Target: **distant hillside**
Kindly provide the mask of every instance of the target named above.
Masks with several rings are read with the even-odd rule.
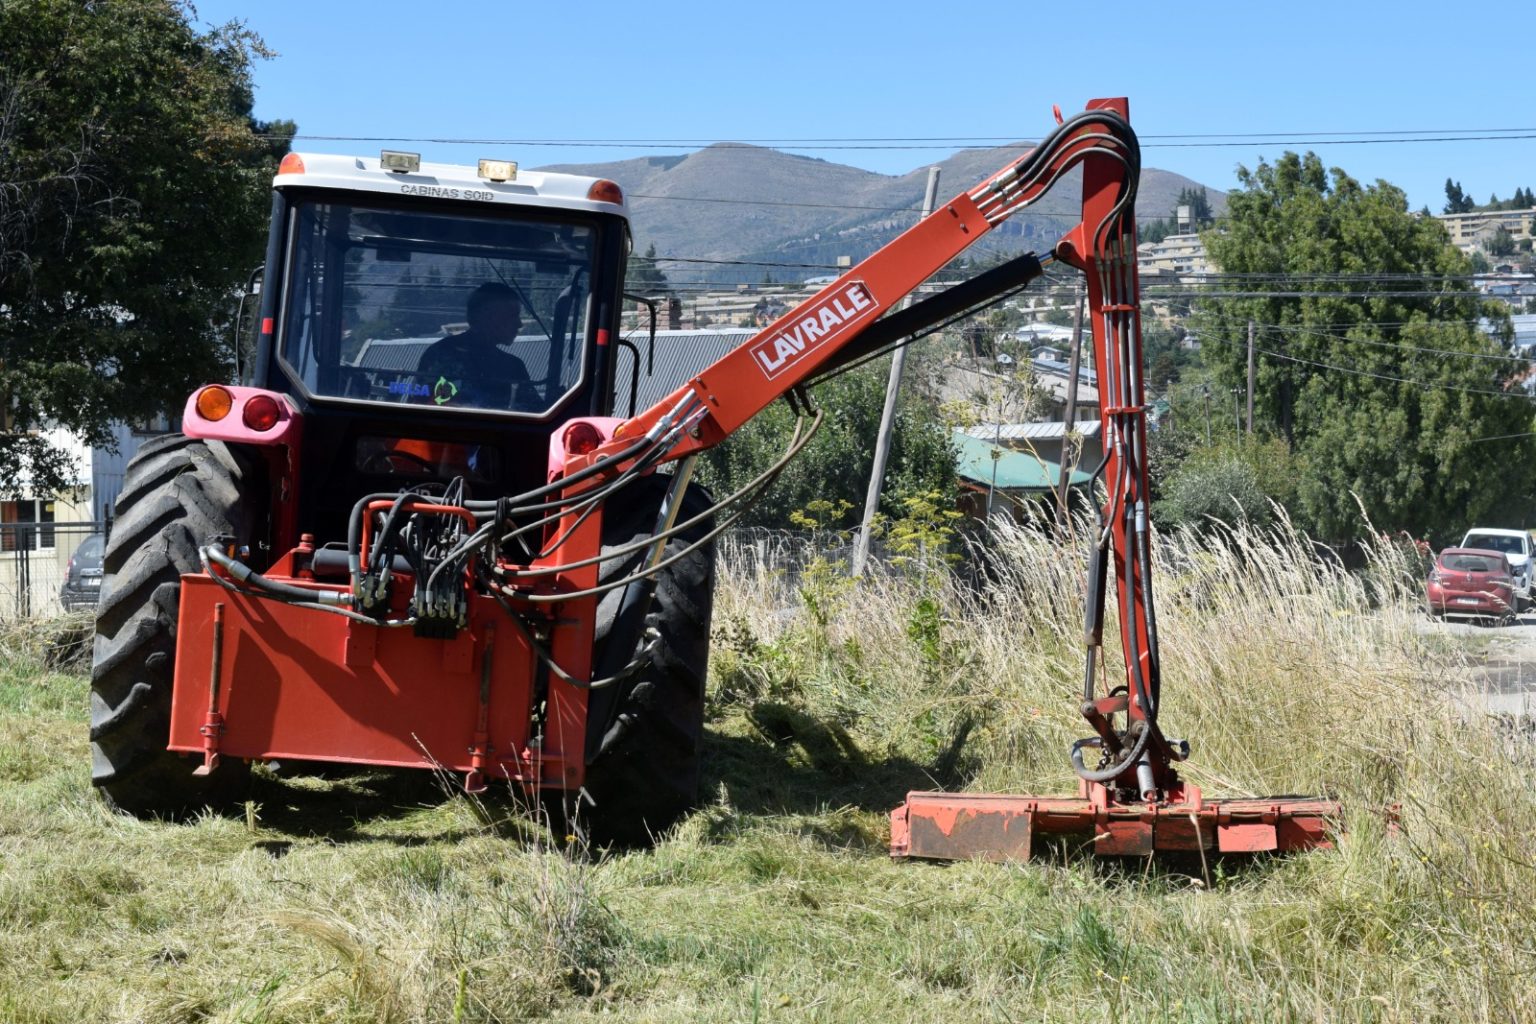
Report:
[[[915,221],[927,178],[927,164],[898,177],[746,144],[720,143],[687,155],[643,157],[608,163],[552,165],[543,169],[611,178],[621,184],[630,200],[638,252],[654,244],[659,255],[826,265],[845,254],[857,262]],[[1074,221],[1080,188],[1076,171],[1035,206],[1007,223],[982,244],[989,249],[1025,250],[1047,247]],[[940,162],[940,201],[974,185],[1031,147],[1022,142],[992,149],[962,151]],[[1171,172],[1143,168],[1137,207],[1141,218],[1169,216],[1180,190],[1200,184]],[[673,279],[758,282],[771,270],[777,280],[794,280],[819,274],[817,269],[746,267],[680,267],[666,269]],[[1208,190],[1213,209],[1225,208],[1225,193]]]

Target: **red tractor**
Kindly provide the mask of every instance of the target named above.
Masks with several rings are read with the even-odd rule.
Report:
[[[107,552],[94,655],[91,727],[94,782],[111,804],[131,813],[172,816],[238,795],[250,762],[310,760],[461,772],[468,791],[506,783],[579,813],[599,842],[643,843],[690,808],[697,793],[714,570],[713,538],[770,483],[783,463],[719,503],[690,481],[695,458],[780,397],[804,414],[786,460],[818,423],[806,386],[1020,287],[1057,259],[1086,273],[1108,459],[1098,472],[1109,493],[1089,587],[1090,648],[1085,713],[1097,733],[1073,751],[1094,807],[1056,811],[1049,829],[1091,828],[1108,805],[1182,811],[1190,795],[1171,767],[1184,750],[1158,730],[1159,667],[1147,575],[1146,461],[1134,212],[1139,154],[1124,100],[1102,100],[1061,124],[1035,149],[947,204],[648,410],[616,409],[619,394],[635,394],[641,351],[619,335],[630,228],[617,184],[484,161],[476,168],[423,164],[412,154],[384,152],[379,159],[289,154],[277,173],[254,359],[242,385],[206,385],[187,400],[182,433],[146,446],[129,467]],[[1083,220],[1047,254],[1024,256],[901,310],[896,303],[986,233],[1080,166]],[[1120,599],[1126,685],[1096,697],[1097,628],[1111,568]],[[915,855],[947,856],[915,803]],[[1031,810],[1011,807],[1004,828],[1030,833]],[[954,807],[943,806],[940,832],[954,831]],[[1119,827],[1113,852],[1134,852]]]

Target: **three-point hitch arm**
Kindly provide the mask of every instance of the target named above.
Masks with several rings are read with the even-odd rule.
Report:
[[[619,425],[602,446],[566,462],[565,473],[589,472],[601,460],[622,471],[642,438],[672,437],[669,449],[658,461],[684,459],[722,441],[776,399],[795,396],[801,387],[1029,282],[1053,260],[1068,264],[1085,274],[1106,457],[1096,473],[1108,492],[1093,548],[1086,611],[1087,658],[1083,712],[1097,733],[1073,747],[1073,763],[1085,781],[1149,795],[1178,785],[1170,763],[1183,758],[1184,746],[1164,740],[1157,727],[1159,668],[1155,620],[1150,592],[1146,446],[1134,206],[1141,158],[1124,99],[1103,99],[1062,123],[1035,148],[980,184],[953,199],[648,410]],[[1046,254],[1024,255],[898,312],[894,307],[903,297],[1009,217],[1036,201],[1076,168],[1081,168],[1081,221]],[[1098,689],[1108,572],[1115,574],[1126,676],[1124,687]],[[1085,749],[1100,750],[1099,762],[1090,768],[1083,759]],[[1116,728],[1111,716],[1121,713],[1125,728]]]

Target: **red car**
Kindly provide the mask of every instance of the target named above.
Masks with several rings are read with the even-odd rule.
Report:
[[[1429,574],[1426,587],[1428,605],[1431,616],[1505,619],[1514,614],[1514,580],[1508,563],[1501,552],[1472,548],[1447,548],[1441,552]]]

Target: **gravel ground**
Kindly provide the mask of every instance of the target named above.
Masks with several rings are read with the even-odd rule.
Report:
[[[1422,631],[1466,638],[1472,646],[1481,647],[1474,673],[1489,711],[1536,720],[1536,609],[1522,614],[1512,625],[1496,626],[1459,622],[1424,621]]]

